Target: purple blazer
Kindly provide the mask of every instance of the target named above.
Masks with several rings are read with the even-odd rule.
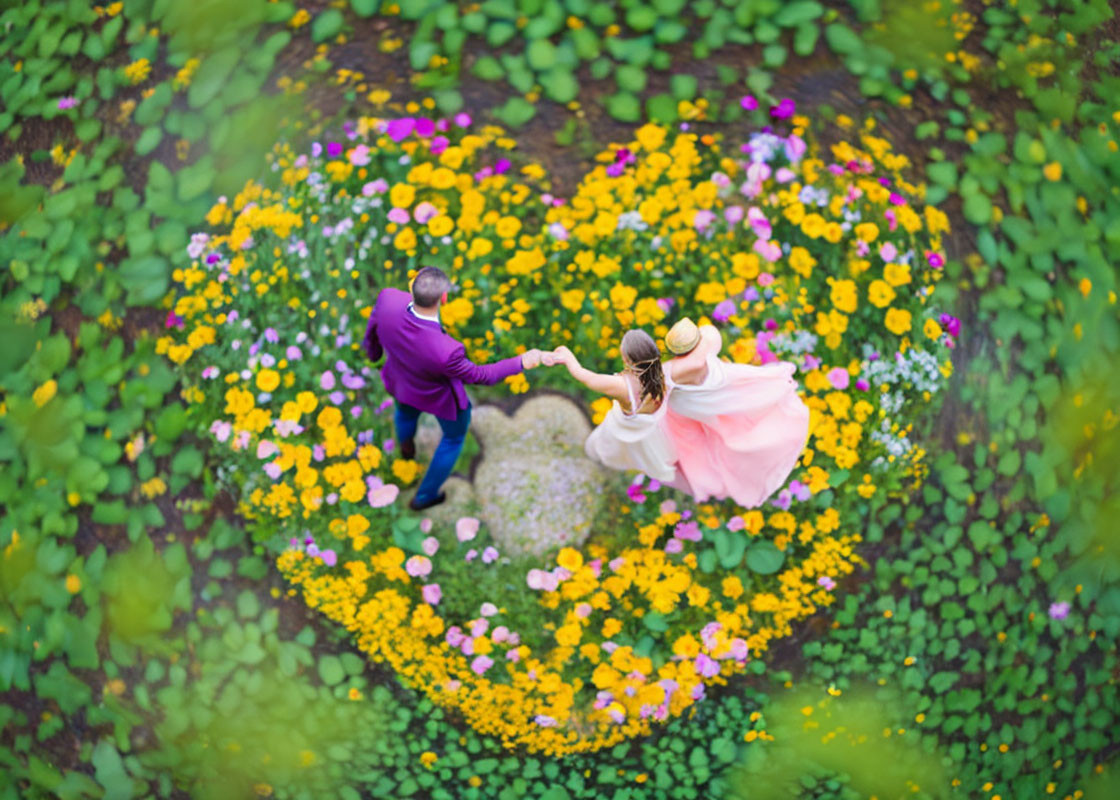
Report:
[[[460,410],[470,405],[463,384],[494,384],[523,370],[520,355],[489,364],[478,365],[467,358],[464,345],[444,332],[438,323],[415,316],[409,309],[412,294],[395,288],[385,288],[380,291],[367,325],[362,347],[374,363],[385,354],[385,362],[380,371],[385,388],[396,400],[446,420],[455,420]]]

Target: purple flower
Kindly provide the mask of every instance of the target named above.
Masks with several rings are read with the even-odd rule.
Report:
[[[557,725],[557,721],[552,717],[547,715],[539,714],[534,717],[535,723],[543,727],[554,727]]]
[[[678,523],[674,531],[674,536],[678,539],[697,542],[702,541],[702,534],[696,521]]]
[[[58,110],[67,110],[76,107],[78,104],[78,100],[72,96],[66,96],[68,97],[63,97],[58,100]]]
[[[643,491],[643,487],[637,483],[632,483],[627,488],[627,494],[630,500],[635,503],[640,504],[645,502],[647,498]]]
[[[740,100],[740,106],[747,111],[752,111],[758,109],[758,100],[752,95],[748,94],[741,97]]]
[[[770,115],[775,120],[786,119],[790,117],[795,113],[796,105],[794,101],[790,98],[783,98],[777,106],[771,108]]]
[[[940,315],[939,320],[949,334],[955,338],[960,335],[961,325],[961,321],[955,317],[944,313]]]
[[[457,126],[461,128],[465,128],[470,126],[472,122],[470,115],[464,112],[460,112],[454,117],[454,121]]]
[[[818,579],[817,583],[827,591],[831,591],[835,588],[836,584],[834,580],[827,576],[822,576]]]
[[[325,391],[331,391],[335,386],[335,378],[332,372],[326,371],[322,373],[320,380],[320,386]]]
[[[342,143],[330,142],[327,146],[328,157],[335,158],[341,155],[343,151]]]
[[[783,510],[783,511],[788,510],[792,502],[792,495],[788,489],[784,489],[780,491],[775,499],[771,501],[771,504]]]
[[[429,138],[433,136],[436,130],[435,121],[429,118],[422,117],[415,120],[415,131],[417,135],[422,138]]]
[[[337,563],[337,555],[335,551],[331,549],[321,551],[319,556],[326,565],[332,567]]]
[[[388,216],[389,221],[399,225],[407,224],[410,220],[410,216],[408,211],[402,208],[395,207],[389,211]]]
[[[720,667],[719,663],[704,653],[700,653],[696,658],[694,664],[696,673],[702,677],[707,678],[711,678],[720,673]]]
[[[704,231],[716,220],[716,216],[712,211],[705,209],[700,209],[695,212],[694,217],[693,224],[696,229],[700,231]]]
[[[341,391],[335,391],[330,393],[328,397],[331,403],[335,405],[341,405],[346,400],[345,394]]]
[[[489,546],[484,549],[482,556],[482,560],[484,564],[489,564],[495,561],[499,556],[499,552],[496,548]]]
[[[944,264],[944,258],[938,253],[932,251],[927,253],[927,261],[930,267],[936,269],[940,269]]]
[[[512,167],[511,161],[503,158],[498,160],[494,167],[494,173],[499,175],[509,171]]]
[[[672,538],[665,544],[664,551],[668,554],[676,554],[683,551],[683,543],[680,539]]]
[[[471,663],[471,670],[481,677],[494,663],[492,659],[484,655],[478,655]]]
[[[715,306],[711,317],[718,322],[725,322],[733,315],[736,309],[734,301],[730,299],[726,299]]]
[[[442,597],[442,593],[439,584],[427,584],[422,587],[422,598],[424,602],[430,605],[437,605],[440,601]],[[449,629],[447,636],[450,642],[451,633]]]
[[[1064,601],[1052,603],[1049,608],[1049,616],[1055,620],[1062,620],[1067,617],[1071,608],[1069,603]]]

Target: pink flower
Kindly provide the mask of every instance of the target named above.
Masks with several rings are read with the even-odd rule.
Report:
[[[405,564],[406,572],[413,577],[425,577],[431,573],[432,567],[431,561],[426,556],[414,555],[407,560]]]
[[[534,717],[534,722],[542,727],[554,727],[557,725],[557,721],[552,717],[547,715],[539,714]]]
[[[422,549],[427,556],[434,556],[439,548],[439,541],[435,537],[429,536],[423,540],[421,545]]]
[[[583,602],[576,606],[575,612],[578,617],[582,619],[586,618],[591,615],[593,609],[589,603]]]
[[[58,100],[58,110],[67,110],[76,107],[78,103],[77,99],[71,95],[66,97],[63,97]]]
[[[736,532],[745,528],[745,522],[741,516],[737,515],[728,520],[726,527],[729,531]]]
[[[388,506],[394,502],[399,494],[399,487],[395,484],[384,484],[370,489],[367,498],[370,506],[375,508]]]
[[[212,365],[204,368],[201,374],[204,379],[213,379],[218,377],[220,373],[218,367]]]
[[[389,221],[401,225],[407,224],[410,220],[409,212],[406,209],[395,207],[389,211],[388,216]]]
[[[279,464],[275,462],[270,462],[263,467],[263,469],[273,482],[278,479],[282,473],[282,470]]]
[[[484,617],[490,617],[495,615],[498,613],[498,609],[492,602],[484,602],[480,608],[480,614]]]
[[[696,673],[702,677],[709,678],[719,674],[720,672],[720,667],[719,663],[704,653],[700,653],[696,658],[694,664]]]
[[[439,584],[427,584],[422,587],[422,597],[424,602],[430,605],[436,605],[441,601],[442,595],[441,589]]]
[[[698,230],[702,231],[709,227],[715,221],[716,216],[712,211],[705,209],[700,209],[695,212],[693,222],[694,227]]]
[[[421,520],[419,527],[422,533],[429,533],[433,525],[433,521],[429,518],[426,517]]]
[[[478,555],[478,551],[472,548],[466,553],[464,557],[464,561],[468,563],[474,560]]]
[[[321,551],[319,556],[326,565],[333,567],[337,562],[337,555],[335,551],[331,549]]]
[[[362,144],[352,149],[349,154],[350,163],[355,166],[364,166],[370,163],[371,159],[369,146]]]
[[[514,663],[519,662],[520,658],[520,652],[515,648],[507,651],[506,654],[506,659]]]
[[[844,390],[849,386],[850,376],[847,370],[841,367],[836,367],[827,372],[827,377],[831,385],[838,390]]]
[[[460,112],[454,117],[454,121],[457,126],[461,128],[465,128],[470,126],[472,121],[471,117],[468,113]]]
[[[886,262],[891,262],[897,257],[898,253],[897,249],[894,244],[887,242],[880,246],[879,251],[879,255],[882,260]]]
[[[664,551],[668,554],[676,554],[682,552],[683,548],[683,543],[680,539],[672,538],[665,544]]]
[[[509,637],[509,629],[505,626],[497,626],[491,634],[492,640],[496,643],[502,643],[508,641]]]
[[[775,279],[774,275],[768,272],[761,272],[757,279],[758,286],[766,287],[774,283]]]
[[[494,663],[492,659],[484,655],[479,655],[471,663],[471,670],[481,677]]]
[[[456,533],[457,539],[461,542],[466,542],[474,539],[479,529],[480,522],[477,518],[469,517],[462,517],[456,523]]]
[[[1071,608],[1068,602],[1061,601],[1052,603],[1049,608],[1049,616],[1055,620],[1062,620],[1067,617]]]
[[[210,431],[216,438],[218,442],[223,443],[229,439],[232,431],[232,426],[229,422],[221,420],[215,420],[210,427]]]
[[[828,591],[835,589],[836,584],[834,580],[827,576],[822,576],[818,579],[817,583],[821,586]]]
[[[259,442],[256,453],[256,457],[259,459],[263,459],[268,458],[275,454],[280,449],[271,440],[264,440]]]
[[[539,569],[535,568],[529,571],[526,578],[527,586],[533,590],[541,590],[543,587],[543,583],[545,572]]]
[[[725,322],[734,314],[736,309],[734,301],[729,298],[717,304],[713,310],[712,315],[713,320],[720,322]]]
[[[439,209],[427,200],[417,205],[413,213],[415,220],[421,224],[425,224],[431,219],[439,215]]]
[[[677,508],[676,502],[672,500],[665,500],[660,504],[659,509],[660,514],[669,514],[675,512]]]
[[[457,626],[451,626],[446,632],[445,639],[451,647],[456,648],[464,641],[465,636],[461,629]]]
[[[744,211],[741,206],[733,205],[724,209],[724,218],[729,225],[737,225],[744,217]]]
[[[940,269],[944,264],[944,258],[938,253],[930,251],[926,253],[927,262],[931,268]]]
[[[772,263],[777,261],[781,257],[782,253],[780,246],[776,242],[770,241],[764,241],[761,239],[756,239],[752,249],[767,261]]]
[[[783,98],[777,106],[771,108],[770,112],[770,116],[775,119],[785,119],[791,117],[795,113],[796,105],[794,101],[790,98]]]
[[[484,564],[489,564],[494,562],[499,556],[499,552],[496,548],[489,546],[484,549],[482,556],[482,560]]]
[[[747,111],[752,111],[758,108],[758,100],[752,95],[748,95],[741,96],[740,100],[740,104],[743,109]]]
[[[325,391],[330,391],[335,388],[336,382],[333,373],[329,371],[326,371],[322,373],[320,380],[320,386]]]
[[[747,212],[747,220],[753,232],[759,237],[763,239],[769,240],[772,230],[771,224],[762,210],[757,207],[751,206]]]
[[[697,542],[702,540],[702,534],[696,521],[680,522],[675,528],[674,535],[678,539]]]

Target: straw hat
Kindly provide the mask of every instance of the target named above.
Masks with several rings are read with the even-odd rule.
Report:
[[[685,317],[672,326],[665,338],[665,343],[668,350],[675,355],[684,355],[690,352],[699,344],[701,337],[698,327],[689,318]]]

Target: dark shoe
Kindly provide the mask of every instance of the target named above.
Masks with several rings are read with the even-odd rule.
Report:
[[[400,442],[400,451],[401,455],[404,459],[411,460],[415,459],[416,449],[414,438]]]
[[[414,511],[421,511],[426,509],[443,503],[446,499],[446,492],[441,492],[437,497],[432,500],[425,503],[417,503],[415,497],[409,501],[409,508]]]

